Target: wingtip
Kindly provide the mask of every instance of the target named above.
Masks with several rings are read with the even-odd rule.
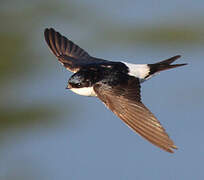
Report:
[[[167,152],[174,153],[176,152],[174,150],[173,152],[173,148],[175,150],[178,150],[178,147],[176,145],[172,145],[170,150]]]
[[[173,57],[177,58],[176,59],[183,57],[181,55],[177,55]]]
[[[52,28],[46,28],[44,29],[44,33],[45,35],[49,33],[50,32],[56,32],[54,28],[50,27]]]
[[[45,28],[44,30],[44,34],[46,41],[48,39],[49,33],[52,28]]]
[[[49,30],[50,29],[46,28],[44,30],[44,36],[46,36],[46,35]]]
[[[49,30],[51,28],[45,28],[44,31],[45,32]]]
[[[165,150],[165,151],[173,154],[174,153],[176,152],[173,150],[178,150],[178,147],[174,145],[172,145],[172,146],[168,148],[164,148],[160,147],[161,149]]]
[[[51,28],[45,28],[44,31],[44,35],[45,33],[46,35],[47,31],[48,33]]]
[[[57,57],[60,55],[60,51],[57,45],[58,41],[57,43],[56,33],[57,34],[59,33],[57,32],[52,28],[45,28],[44,33],[44,37],[46,42],[50,49],[53,54]]]
[[[49,30],[50,29],[46,28],[44,30],[44,36],[46,41],[48,45],[50,44],[49,41]]]
[[[175,145],[173,145],[172,148],[178,150],[178,147]]]

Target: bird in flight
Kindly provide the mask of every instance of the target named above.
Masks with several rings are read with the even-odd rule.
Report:
[[[165,130],[157,119],[141,101],[140,88],[140,84],[157,74],[161,71],[182,66],[187,64],[171,64],[181,56],[179,55],[175,56],[165,60],[152,64],[133,64],[125,62],[120,62],[110,61],[94,57],[88,54],[87,52],[52,28],[46,28],[44,32],[45,40],[51,51],[65,67],[65,68],[74,73],[68,81],[67,89],[69,89],[75,93],[86,96],[94,96],[99,98],[104,104],[133,130],[151,143],[168,152],[173,153],[173,149],[177,149],[177,147],[167,134]]]

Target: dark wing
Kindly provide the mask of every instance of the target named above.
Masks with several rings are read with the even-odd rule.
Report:
[[[105,60],[99,59],[92,57],[85,51],[71,41],[67,39],[67,38],[63,36],[58,32],[57,32],[52,28],[48,29],[47,27],[44,32],[45,39],[49,47],[52,52],[65,67],[69,70],[73,72],[76,72],[84,65],[92,63],[96,63],[105,62]]]
[[[136,132],[153,144],[168,152],[173,153],[173,149],[177,149],[173,142],[169,137],[160,123],[154,115],[142,104],[140,96],[140,84],[138,79],[131,77],[127,84],[113,87],[103,83],[99,83],[94,86],[94,89],[99,99],[103,101],[110,110],[111,110],[131,128]]]

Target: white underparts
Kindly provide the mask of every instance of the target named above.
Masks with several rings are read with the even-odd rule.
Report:
[[[142,81],[146,80],[145,77],[149,75],[150,69],[148,65],[146,64],[133,64],[125,62],[122,62],[129,68],[129,72],[128,74],[132,76],[136,77],[142,80]]]
[[[94,87],[84,87],[82,88],[71,88],[70,90],[77,94],[85,96],[96,96],[96,94],[93,88]]]

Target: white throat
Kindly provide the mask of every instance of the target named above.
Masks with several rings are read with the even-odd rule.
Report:
[[[97,96],[93,88],[94,87],[85,87],[81,88],[71,88],[70,90],[77,94],[85,96]]]

